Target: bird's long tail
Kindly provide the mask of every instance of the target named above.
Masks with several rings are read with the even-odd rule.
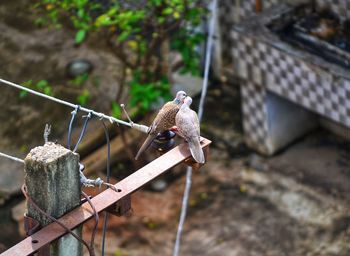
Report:
[[[200,144],[199,138],[191,138],[188,142],[189,148],[192,156],[196,162],[203,164],[205,163],[205,159],[204,154],[202,148]]]
[[[148,136],[140,148],[135,157],[135,160],[137,160],[142,153],[149,147],[151,143],[154,139],[157,136],[153,135],[148,135]]]

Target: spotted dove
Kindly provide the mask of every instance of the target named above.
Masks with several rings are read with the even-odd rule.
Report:
[[[184,91],[179,91],[176,95],[175,99],[166,103],[159,111],[150,127],[149,126],[148,135],[146,139],[140,148],[135,158],[137,160],[142,153],[146,150],[158,134],[168,130],[175,125],[175,117],[180,108],[181,104],[182,104],[184,99],[187,95]]]
[[[180,108],[180,109],[176,115],[175,119],[176,127],[178,134],[185,139],[188,143],[191,154],[195,161],[202,164],[205,163],[205,159],[203,151],[200,144],[200,129],[199,120],[196,112],[189,108],[192,102],[191,97],[187,96],[184,100],[184,102]]]

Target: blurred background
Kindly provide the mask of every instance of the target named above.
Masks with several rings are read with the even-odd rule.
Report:
[[[212,1],[162,0],[139,1],[88,0],[2,0],[0,4],[0,77],[43,93],[125,120],[120,104],[124,103],[133,121],[149,126],[157,110],[179,90],[185,90],[194,100],[191,108],[197,111],[201,93],[209,23],[215,21],[208,93],[205,102],[200,134],[212,141],[208,161],[200,170],[194,171],[188,212],[182,239],[180,255],[350,255],[350,196],[350,148],[348,143],[350,122],[350,36],[349,32],[350,4],[347,0],[284,1],[266,0],[218,0],[215,9]],[[107,232],[106,255],[172,255],[185,183],[186,165],[179,165],[132,195],[132,214],[121,217],[110,216]],[[69,121],[72,109],[0,83],[0,151],[23,159],[33,147],[44,145],[43,133],[46,124],[52,124],[50,140],[66,146]],[[23,165],[0,157],[0,253],[24,239],[23,218],[25,202],[20,190],[24,180]],[[159,156],[156,150],[150,149],[136,162],[134,157],[146,134],[106,122],[111,139],[112,184],[124,178]],[[92,119],[78,149],[87,177],[106,179],[107,149],[103,127],[98,119]],[[73,143],[77,141],[84,122],[83,113],[79,111],[72,135]],[[92,219],[84,225],[84,239],[89,240],[94,223]],[[97,256],[101,250],[102,220],[95,241]],[[101,188],[83,189],[90,195],[100,194]]]

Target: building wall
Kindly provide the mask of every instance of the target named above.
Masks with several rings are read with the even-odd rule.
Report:
[[[215,54],[216,54],[215,58],[221,60],[214,63],[220,63],[215,71],[217,77],[221,76],[225,73],[234,73],[232,55],[232,46],[234,45],[230,36],[230,32],[234,25],[251,17],[256,14],[256,0],[218,0],[218,30],[216,43],[220,45],[215,48],[221,51],[216,50]],[[342,19],[350,19],[350,0],[260,0],[262,4],[262,10],[265,10],[276,4],[287,3],[296,5],[301,3],[305,3],[315,1],[317,9],[327,8],[330,9]]]

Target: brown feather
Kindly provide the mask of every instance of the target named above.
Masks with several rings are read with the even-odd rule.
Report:
[[[146,139],[143,143],[136,155],[135,158],[135,160],[138,160],[139,156],[149,147],[153,140],[156,136],[157,135],[153,135],[149,134]]]
[[[140,148],[135,158],[137,160],[142,153],[147,149],[153,140],[158,134],[168,130],[175,125],[175,117],[179,110],[179,105],[174,102],[175,101],[170,101],[163,105],[163,106],[159,111],[153,122],[149,128],[148,135],[148,136],[145,141]]]
[[[178,105],[172,101],[171,102],[167,102],[159,111],[152,124],[150,128],[149,134],[157,134],[165,131],[169,129],[173,126],[175,125],[175,117],[177,113],[179,110],[179,105]]]

